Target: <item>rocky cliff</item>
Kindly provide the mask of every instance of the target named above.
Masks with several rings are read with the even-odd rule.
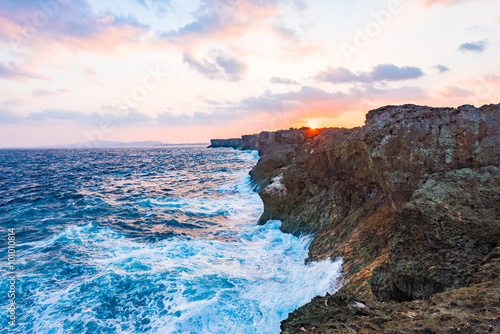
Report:
[[[258,135],[245,135],[240,138],[222,139],[212,139],[209,148],[231,148],[245,150],[258,150]]]
[[[241,138],[232,138],[230,139],[212,139],[209,148],[228,148],[241,149],[243,143]]]
[[[261,133],[254,143],[262,157],[251,173],[264,204],[264,213],[259,222],[263,224],[272,219],[283,220],[282,230],[293,234],[314,233],[315,237],[309,249],[309,261],[343,256],[344,264],[341,291],[333,296],[319,297],[293,313],[282,324],[282,332],[290,333],[500,333],[500,279],[500,105],[490,105],[477,108],[468,105],[457,108],[434,108],[411,105],[381,107],[368,113],[365,126],[352,129],[300,129]]]

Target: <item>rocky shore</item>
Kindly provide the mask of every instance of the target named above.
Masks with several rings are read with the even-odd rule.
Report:
[[[231,148],[245,150],[258,150],[258,141],[259,135],[245,135],[240,138],[222,139],[212,139],[209,148]]]
[[[261,158],[250,173],[264,203],[264,212],[260,220],[261,225],[272,219],[282,220],[282,231],[295,234],[314,233],[315,237],[310,246],[308,261],[340,257],[344,259],[342,287],[338,293],[317,298],[290,314],[281,326],[283,333],[500,333],[500,105],[489,105],[478,108],[468,105],[457,108],[435,108],[412,105],[382,107],[367,113],[365,126],[352,129],[296,129],[260,133],[250,148],[259,150]]]

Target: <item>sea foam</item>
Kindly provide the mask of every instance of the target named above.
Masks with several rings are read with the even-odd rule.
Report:
[[[67,228],[50,238],[20,245],[22,252],[18,265],[18,279],[20,283],[20,319],[17,333],[270,333],[280,333],[280,323],[292,311],[319,295],[336,292],[342,261],[328,260],[304,264],[312,236],[297,237],[279,231],[280,221],[271,221],[262,226],[255,224],[263,209],[261,199],[252,189],[247,170],[237,172],[231,181],[214,190],[226,197],[164,198],[150,198],[141,200],[140,205],[165,206],[177,205],[176,210],[208,214],[222,211],[233,227],[223,231],[229,238],[210,239],[176,236],[155,242],[145,242],[131,238],[112,227],[93,222]],[[255,154],[240,153],[241,159],[256,159]]]

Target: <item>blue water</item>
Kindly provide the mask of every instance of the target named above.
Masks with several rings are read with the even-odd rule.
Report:
[[[296,237],[279,231],[280,221],[272,221],[263,226],[255,225],[264,208],[260,199],[252,187],[248,172],[258,159],[257,153],[191,147],[185,148],[64,150],[0,150],[0,221],[5,237],[7,228],[16,228],[17,248],[17,325],[11,333],[279,333],[280,322],[292,311],[316,296],[335,291],[342,262],[330,260],[304,265],[311,236]],[[5,279],[7,256],[6,246],[0,255],[2,269],[0,333],[7,333],[7,284]]]

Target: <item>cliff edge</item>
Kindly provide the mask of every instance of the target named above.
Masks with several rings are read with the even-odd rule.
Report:
[[[240,138],[222,139],[212,139],[209,148],[229,148],[245,150],[258,150],[258,141],[259,135],[245,135]]]
[[[365,126],[352,129],[296,129],[261,133],[254,144],[262,157],[250,173],[264,203],[264,212],[260,220],[261,225],[272,219],[282,220],[282,231],[295,234],[314,233],[315,237],[310,246],[308,261],[329,258],[344,257],[342,290],[333,296],[319,297],[292,313],[282,324],[282,333],[500,333],[500,244],[500,105],[489,105],[478,108],[467,105],[457,108],[435,108],[412,105],[381,107],[368,113]]]

